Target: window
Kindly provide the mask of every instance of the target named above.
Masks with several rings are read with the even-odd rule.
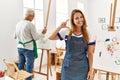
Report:
[[[56,26],[59,26],[61,23],[62,22],[68,19],[68,0],[56,0]],[[65,45],[64,41],[60,41],[58,40],[56,44],[57,47],[65,47]]]
[[[68,0],[56,0],[56,26],[60,25],[60,23],[66,20],[67,18],[68,20]],[[64,3],[63,4],[63,2],[64,2]]]
[[[80,9],[83,13],[84,11],[84,4],[80,2],[78,2],[77,5],[78,9]]]
[[[42,29],[44,27],[43,22],[43,0],[23,0],[23,4],[24,12],[25,14],[25,10],[28,8],[31,8],[35,10],[35,17],[33,21],[31,22],[35,24],[37,30],[40,29]]]

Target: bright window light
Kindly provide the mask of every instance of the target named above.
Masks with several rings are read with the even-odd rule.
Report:
[[[35,10],[35,17],[33,21],[31,22],[34,23],[37,30],[42,29],[43,29],[44,26],[43,21],[43,0],[23,0],[23,3],[24,13],[23,13],[24,15],[27,8],[31,8]]]
[[[59,26],[61,23],[62,22],[67,20],[68,18],[68,0],[56,0],[56,26]],[[63,41],[59,41],[59,39],[56,43],[56,47],[65,48],[65,43],[63,39]]]
[[[80,2],[78,2],[77,5],[78,9],[80,9],[83,13],[84,11],[84,4]]]

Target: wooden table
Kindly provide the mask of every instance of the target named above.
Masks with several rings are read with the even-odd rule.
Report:
[[[55,71],[56,69],[56,68],[60,66],[61,67],[62,66],[62,62],[64,58],[65,53],[64,52],[63,50],[59,52],[56,51],[58,50],[52,50],[50,51],[51,55],[51,64],[55,66]],[[59,62],[56,61],[59,60]],[[59,58],[58,56],[59,54]]]
[[[50,51],[51,55],[51,65],[55,65],[55,60],[57,53],[57,51],[56,50],[52,50]]]

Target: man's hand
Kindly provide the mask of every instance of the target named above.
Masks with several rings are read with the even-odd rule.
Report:
[[[47,30],[45,27],[42,31],[42,34],[46,34]]]

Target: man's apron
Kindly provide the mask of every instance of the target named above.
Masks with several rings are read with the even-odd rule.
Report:
[[[25,45],[31,42],[33,42],[33,44],[34,50],[33,48],[34,53],[34,57],[37,58],[38,56],[37,49],[37,45],[35,40],[30,40],[32,41],[24,42],[24,43],[20,41],[17,43],[23,45],[24,48],[25,46]]]

